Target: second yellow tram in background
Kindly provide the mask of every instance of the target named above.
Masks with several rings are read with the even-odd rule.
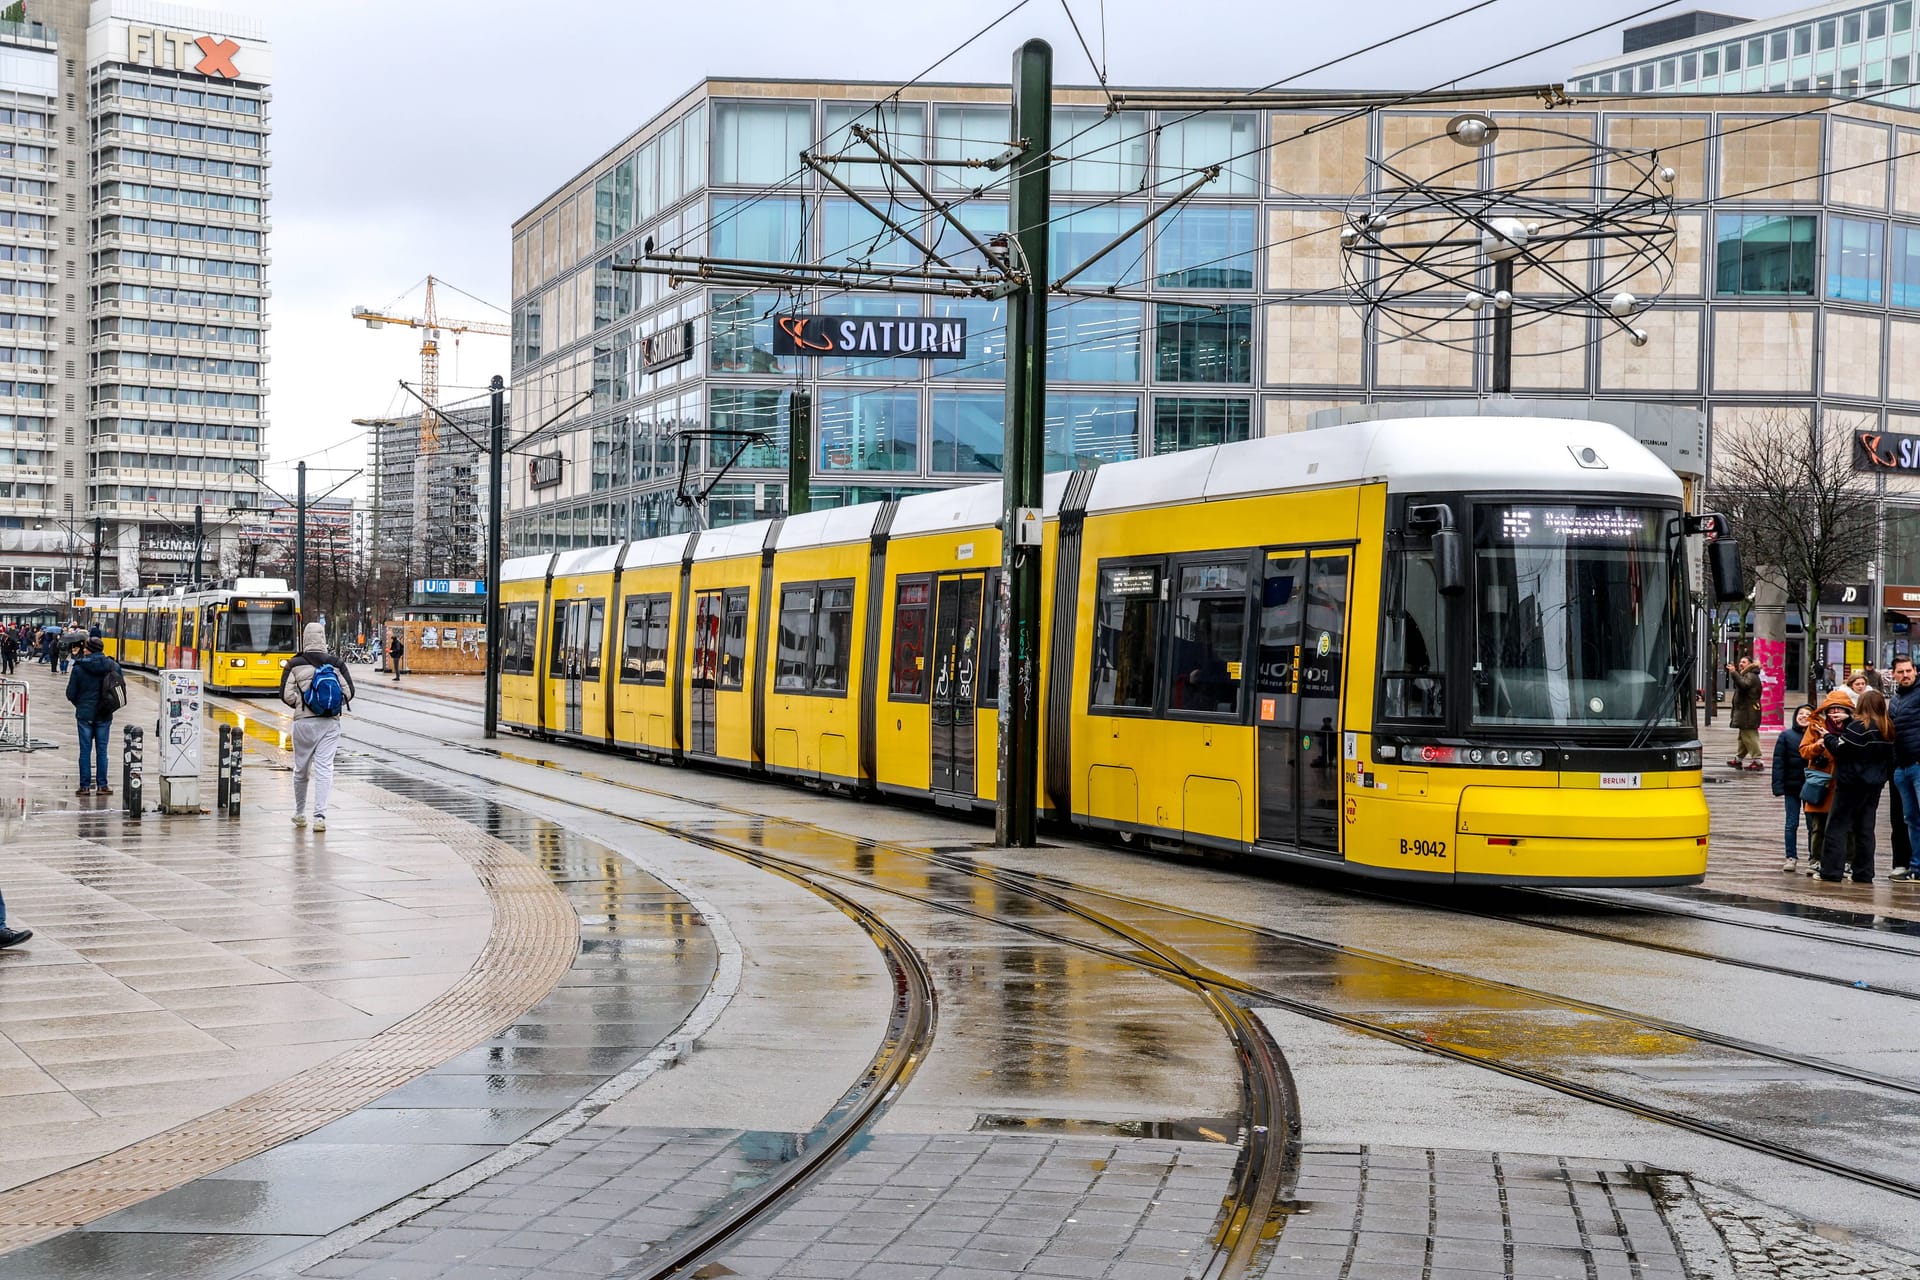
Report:
[[[1415,419],[1354,424],[1047,477],[1041,666],[1042,792],[1047,816],[1158,843],[1263,854],[1392,878],[1512,884],[1675,884],[1704,876],[1708,823],[1692,707],[1680,481],[1637,442],[1605,424],[1532,419]],[[502,568],[502,722],[543,736],[970,808],[995,800],[1001,490],[992,483],[663,539],[514,559]]]
[[[278,692],[283,671],[298,648],[298,598],[283,579],[239,579],[222,587],[157,589],[89,597],[86,602],[90,618],[100,626],[107,654],[129,667],[149,670],[198,668],[210,691],[228,693]]]

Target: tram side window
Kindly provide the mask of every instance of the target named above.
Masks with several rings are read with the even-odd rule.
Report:
[[[922,580],[902,580],[897,587],[891,671],[890,696],[897,700],[919,701],[925,696],[926,646],[932,583]]]
[[[506,605],[502,611],[501,628],[496,644],[500,674],[514,674],[518,673],[519,653],[521,642],[520,605]]]
[[[819,595],[820,605],[816,614],[812,671],[812,687],[815,692],[845,694],[848,686],[852,641],[853,589],[849,586],[823,586]]]
[[[589,605],[587,614],[583,679],[596,680],[602,675],[602,658],[605,629],[605,600],[594,600]]]
[[[1102,565],[1099,572],[1091,678],[1091,705],[1101,708],[1151,710],[1154,704],[1154,688],[1158,659],[1159,620],[1162,572],[1158,564]]]
[[[807,691],[815,590],[812,585],[783,587],[781,595],[774,688],[783,692],[803,692]]]
[[[997,707],[999,698],[1002,623],[1005,617],[1005,608],[1000,595],[1000,570],[989,570],[985,585],[987,623],[984,628],[981,689],[977,706],[982,707]]]
[[[1424,549],[1403,548],[1390,558],[1381,660],[1382,678],[1381,714],[1385,719],[1419,722],[1443,721],[1445,717],[1446,632],[1432,554]]]
[[[1179,592],[1169,644],[1169,687],[1167,707],[1170,712],[1210,716],[1239,716],[1244,681],[1248,601],[1248,571],[1245,561],[1182,565],[1178,570]]]
[[[549,675],[554,678],[565,678],[572,674],[577,650],[572,647],[577,644],[577,631],[580,625],[581,613],[576,606],[565,603],[556,604],[551,626],[551,649]]]
[[[741,690],[744,686],[747,628],[748,624],[748,591],[741,589],[727,590],[724,595],[723,625],[719,677],[719,688],[723,690]]]
[[[625,611],[623,658],[621,679],[626,682],[664,685],[666,681],[670,599],[665,594],[628,598]]]
[[[513,674],[534,675],[537,664],[538,604],[524,603],[509,607],[507,623],[507,640],[508,648],[502,670]]]

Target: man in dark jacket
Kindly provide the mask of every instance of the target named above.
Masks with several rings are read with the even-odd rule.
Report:
[[[1920,845],[1920,675],[1912,658],[1904,655],[1895,660],[1892,668],[1895,690],[1890,700],[1890,712],[1894,726],[1895,766],[1893,774],[1893,802],[1891,815],[1894,847],[1892,880],[1905,882],[1913,879],[1913,850]]]
[[[1728,762],[1731,767],[1758,771],[1762,768],[1762,751],[1759,736],[1763,684],[1760,669],[1750,657],[1742,656],[1736,664],[1727,664],[1732,692],[1729,723],[1739,733],[1736,757]]]
[[[108,783],[108,757],[113,711],[103,706],[102,693],[120,674],[119,664],[104,654],[104,641],[95,639],[87,642],[87,654],[73,664],[66,693],[67,699],[74,707],[79,734],[80,780],[76,795],[110,795],[113,789]]]
[[[19,641],[15,631],[10,627],[0,629],[0,675],[12,675],[15,671],[19,653]]]

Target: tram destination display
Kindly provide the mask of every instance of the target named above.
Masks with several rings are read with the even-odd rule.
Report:
[[[1656,540],[1659,534],[1658,513],[1647,509],[1604,506],[1547,506],[1530,505],[1494,508],[1482,527],[1492,543],[1501,545],[1616,546],[1646,546]]]
[[[936,359],[964,359],[967,354],[967,328],[965,318],[880,317],[847,315],[792,315],[775,317],[772,350],[776,356],[856,356],[921,357]]]

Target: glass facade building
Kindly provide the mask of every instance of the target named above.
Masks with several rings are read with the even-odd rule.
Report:
[[[1776,412],[1920,432],[1920,166],[1894,157],[1920,147],[1920,114],[1852,100],[1811,116],[1763,96],[1593,98],[1545,113],[1531,95],[1384,108],[1362,116],[1268,106],[1242,111],[1124,110],[1108,117],[1100,91],[1064,88],[1056,92],[1051,257],[1056,279],[1123,237],[1049,303],[1045,465],[1061,470],[1306,428],[1317,411],[1370,402],[1484,396],[1492,384],[1487,323],[1434,296],[1437,343],[1386,337],[1348,300],[1337,241],[1344,208],[1370,180],[1369,158],[1452,167],[1464,153],[1444,135],[1447,119],[1471,107],[1491,112],[1503,127],[1482,160],[1488,182],[1510,182],[1545,128],[1615,147],[1656,149],[1675,173],[1676,225],[1672,279],[1640,323],[1652,338],[1643,348],[1596,320],[1557,318],[1515,332],[1514,390],[1521,396],[1618,399],[1684,406],[1705,413],[1714,432]],[[531,209],[513,225],[513,400],[520,431],[564,413],[545,459],[518,462],[508,484],[508,541],[513,554],[685,531],[696,518],[675,491],[712,489],[703,518],[715,525],[781,513],[785,505],[787,426],[794,391],[812,395],[814,504],[852,503],[995,477],[1001,469],[1005,307],[1000,301],[879,293],[717,289],[612,270],[644,246],[771,262],[916,263],[918,255],[845,194],[804,171],[798,152],[850,155],[849,124],[863,120],[900,156],[987,160],[1008,148],[1005,87],[916,85],[890,100],[893,85],[708,80]],[[872,316],[966,317],[970,347],[963,361],[897,357],[802,359],[773,351],[774,315],[807,311]],[[983,239],[1007,229],[1004,173],[928,165],[917,176]],[[838,174],[958,263],[976,251],[877,164],[840,160]],[[1148,230],[1125,235],[1143,213],[1216,163],[1221,178]],[[692,324],[691,360],[648,368],[642,343]],[[1562,266],[1600,281],[1602,263],[1577,257]],[[1520,293],[1553,287],[1521,274]]]
[[[26,7],[30,21],[0,21],[0,616],[66,609],[67,596],[91,589],[97,543],[103,590],[183,580],[193,573],[195,507],[204,512],[203,577],[236,563],[244,511],[257,506],[265,424],[270,47],[256,19],[149,0],[46,0]]]
[[[1568,78],[1567,89],[1579,93],[1813,93],[1849,97],[1870,96],[1873,100],[1899,106],[1920,105],[1913,85],[1919,65],[1913,0],[1892,0],[1877,4],[1838,3],[1727,27],[1576,67]]]

